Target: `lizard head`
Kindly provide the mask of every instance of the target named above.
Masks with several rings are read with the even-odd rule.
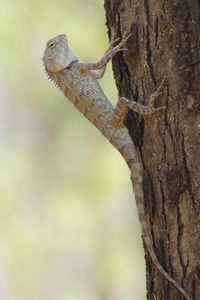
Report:
[[[47,42],[45,51],[42,59],[47,70],[51,72],[58,72],[62,70],[67,67],[74,58],[74,57],[68,47],[68,43],[67,38],[65,34],[61,34]]]

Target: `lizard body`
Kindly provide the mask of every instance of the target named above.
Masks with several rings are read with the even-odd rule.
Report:
[[[140,222],[142,229],[142,233],[145,245],[155,266],[167,280],[173,284],[185,297],[188,300],[192,300],[184,289],[169,275],[158,261],[150,236],[146,219],[144,203],[143,186],[143,166],[138,152],[130,136],[127,127],[123,124],[128,108],[133,110],[142,115],[150,114],[157,110],[163,109],[163,107],[159,108],[154,108],[153,104],[158,96],[161,94],[164,84],[164,80],[158,89],[150,96],[149,106],[144,106],[137,102],[124,98],[120,98],[115,109],[105,95],[96,79],[101,78],[104,73],[106,65],[116,53],[123,50],[128,50],[122,48],[128,39],[130,35],[126,35],[117,46],[111,45],[102,58],[97,63],[88,63],[80,62],[77,58],[71,51],[68,46],[66,35],[62,34],[47,42],[43,60],[46,72],[64,94],[74,105],[92,124],[96,126],[99,130],[120,153],[126,162],[131,172],[131,176]]]

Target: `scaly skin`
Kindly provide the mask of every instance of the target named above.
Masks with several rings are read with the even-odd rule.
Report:
[[[173,284],[185,297],[188,300],[192,300],[184,289],[166,272],[159,262],[156,256],[151,240],[145,215],[143,185],[143,168],[139,154],[129,134],[128,130],[124,124],[124,120],[128,108],[133,110],[142,115],[150,114],[157,110],[163,109],[163,107],[156,109],[154,106],[155,99],[161,94],[164,84],[164,80],[152,96],[150,97],[149,106],[144,106],[137,102],[124,98],[120,98],[116,108],[114,108],[103,92],[96,79],[101,78],[103,75],[107,64],[117,52],[124,50],[122,48],[130,36],[126,34],[119,44],[114,47],[111,45],[102,58],[97,63],[88,63],[80,62],[74,54],[69,49],[66,35],[61,34],[48,42],[44,53],[43,60],[46,72],[64,94],[74,105],[91,123],[97,127],[100,131],[121,154],[129,167],[131,172],[131,177],[143,236],[146,247],[155,266],[167,280]]]

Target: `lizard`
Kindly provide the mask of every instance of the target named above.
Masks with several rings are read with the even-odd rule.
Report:
[[[124,47],[131,34],[126,33],[118,43],[119,38],[114,41],[112,40],[108,49],[99,61],[95,62],[83,62],[78,59],[69,48],[66,34],[61,34],[52,39],[47,42],[45,51],[42,59],[44,64],[45,71],[50,79],[54,81],[56,85],[63,93],[74,105],[108,140],[121,154],[130,169],[133,188],[135,196],[137,209],[142,230],[142,234],[145,246],[150,256],[152,261],[157,269],[172,285],[176,287],[179,291],[187,300],[191,300],[191,298],[180,284],[176,280],[171,277],[160,263],[156,255],[150,235],[145,211],[143,185],[143,165],[139,153],[132,140],[129,134],[128,128],[124,124],[128,108],[141,115],[148,115],[163,109],[164,107],[155,108],[155,101],[162,93],[165,83],[165,78],[150,97],[148,105],[143,105],[140,103],[123,97],[119,98],[117,105],[114,107],[107,98],[98,83],[97,79],[103,77],[107,63],[112,59],[114,55],[120,51],[129,50]]]

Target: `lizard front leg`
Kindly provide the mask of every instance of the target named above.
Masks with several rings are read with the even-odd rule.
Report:
[[[82,71],[97,70],[102,69],[102,67],[108,63],[117,52],[127,50],[127,49],[122,48],[131,35],[132,34],[126,34],[118,45],[114,47],[113,48],[111,43],[111,45],[109,48],[111,47],[111,49],[107,51],[106,52],[100,60],[96,62],[87,63],[83,62],[79,62],[76,64],[77,68],[81,70]]]
[[[96,79],[98,79],[102,78],[105,72],[107,64],[105,64],[101,69],[93,70],[89,70],[89,73],[93,75],[92,76]],[[110,50],[114,48],[114,43],[115,45],[117,41],[118,42],[120,38],[114,39],[114,35],[112,35],[111,40],[109,47],[105,52],[103,56],[105,56]]]
[[[118,102],[116,106],[115,111],[113,116],[113,120],[112,122],[114,127],[117,129],[121,128],[123,126],[124,122],[128,109],[130,109],[136,112],[141,115],[147,115],[151,114],[156,111],[161,110],[166,108],[167,107],[162,107],[156,108],[154,107],[156,99],[162,94],[162,90],[165,84],[165,78],[161,83],[157,90],[150,96],[149,105],[145,106],[133,100],[130,100],[124,97],[121,97]]]

